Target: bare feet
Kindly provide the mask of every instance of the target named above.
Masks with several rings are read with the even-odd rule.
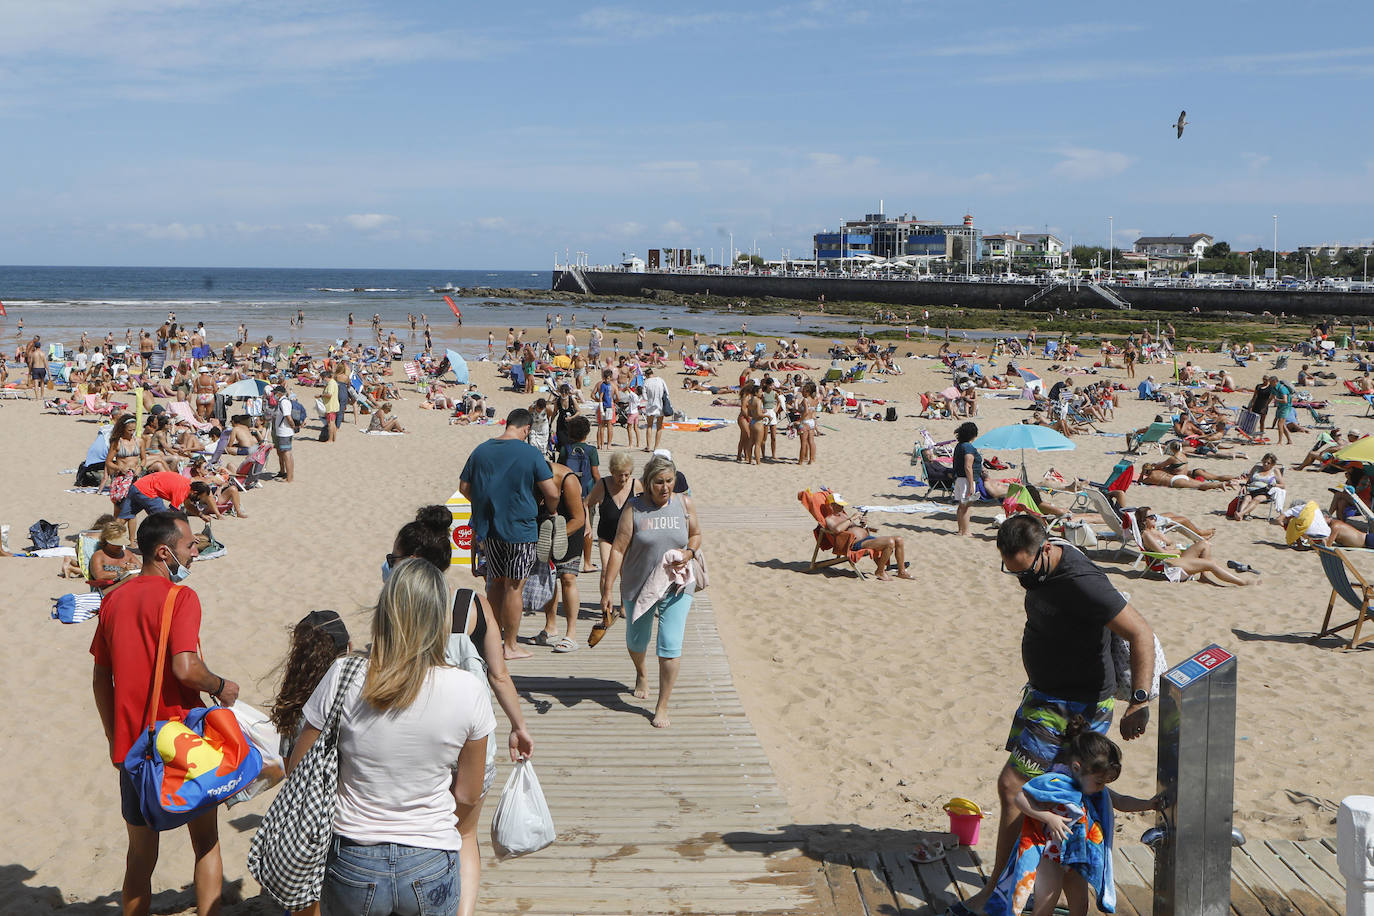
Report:
[[[666,728],[670,726],[670,718],[666,712],[657,712],[651,722],[654,728]]]
[[[503,652],[505,660],[517,660],[521,659],[532,658],[533,654],[525,650],[518,648],[514,650],[507,648]]]
[[[647,679],[642,677],[637,677],[635,683],[632,694],[635,698],[642,699],[646,699],[649,694]]]
[[[914,575],[910,574],[905,568],[898,573],[897,578],[909,580],[913,580],[915,579]]]

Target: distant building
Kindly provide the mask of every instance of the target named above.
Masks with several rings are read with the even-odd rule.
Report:
[[[845,221],[838,231],[827,231],[815,234],[813,241],[814,259],[819,262],[838,262],[842,260],[905,262],[939,259],[960,263],[981,260],[983,247],[981,231],[973,225],[973,217],[967,214],[961,224],[943,224],[920,220],[910,215],[891,218],[882,213],[864,215],[863,219]]]
[[[996,260],[1042,262],[1048,266],[1057,267],[1062,266],[1065,253],[1064,243],[1055,236],[1047,233],[1026,233],[1018,232],[1013,235],[1005,234],[996,234],[984,236],[983,252],[985,257]]]
[[[1344,246],[1338,243],[1326,243],[1321,245],[1309,246],[1300,246],[1297,251],[1304,256],[1325,257],[1332,260],[1338,259],[1348,246]]]
[[[1152,257],[1169,258],[1201,258],[1206,248],[1213,244],[1214,238],[1206,234],[1197,233],[1187,236],[1139,237],[1133,246],[1136,253]]]

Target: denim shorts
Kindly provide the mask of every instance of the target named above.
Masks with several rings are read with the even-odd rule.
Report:
[[[449,916],[457,913],[460,900],[459,854],[454,851],[429,849],[392,844],[361,845],[335,835],[329,852],[321,897],[322,911],[327,916],[347,914],[351,916]]]
[[[132,519],[141,511],[145,511],[150,515],[165,511],[169,508],[166,502],[160,498],[148,496],[140,491],[136,482],[131,484],[118,514],[119,519]]]

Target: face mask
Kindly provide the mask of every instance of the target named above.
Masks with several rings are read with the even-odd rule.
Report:
[[[392,567],[389,558],[382,563],[381,574],[383,583],[387,582],[392,572]]]
[[[175,584],[184,581],[189,575],[190,571],[189,566],[184,566],[174,559],[169,563],[163,562],[167,569],[170,580]],[[172,567],[175,563],[175,569]]]

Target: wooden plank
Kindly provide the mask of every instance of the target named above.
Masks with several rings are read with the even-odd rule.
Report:
[[[854,867],[855,880],[866,911],[874,916],[890,916],[897,911],[897,903],[887,883],[879,857],[876,852],[867,852],[859,855]]]
[[[1242,848],[1280,889],[1293,907],[1305,916],[1342,916],[1308,888],[1297,874],[1271,849],[1263,843],[1251,843]]]
[[[1147,847],[1135,845],[1114,846],[1113,853],[1113,864],[1116,877],[1118,904],[1129,906],[1140,916],[1150,916],[1153,912],[1153,854]]]
[[[888,885],[898,905],[898,913],[907,916],[928,912],[925,892],[916,873],[916,866],[909,860],[910,848],[889,846],[881,850],[880,857],[887,879]]]
[[[1244,847],[1233,849],[1232,856],[1232,878],[1239,878],[1259,902],[1270,916],[1293,916],[1299,912],[1287,898],[1284,892],[1258,865]]]
[[[1345,879],[1340,870],[1337,860],[1334,840],[1309,840],[1297,842],[1297,846],[1324,872],[1341,888],[1341,893],[1337,900],[1344,901],[1345,891]]]
[[[1305,851],[1294,842],[1287,840],[1264,841],[1264,845],[1276,854],[1283,863],[1287,865],[1310,890],[1313,895],[1327,904],[1333,913],[1339,914],[1344,912],[1345,893],[1344,884],[1336,882],[1321,868],[1312,862]]]
[[[856,881],[853,866],[827,861],[822,866],[825,882],[832,899],[834,916],[867,916],[867,911],[863,903]]]
[[[963,846],[955,846],[946,850],[946,859],[955,888],[961,900],[966,900],[980,891],[987,883],[987,876],[976,850]]]

